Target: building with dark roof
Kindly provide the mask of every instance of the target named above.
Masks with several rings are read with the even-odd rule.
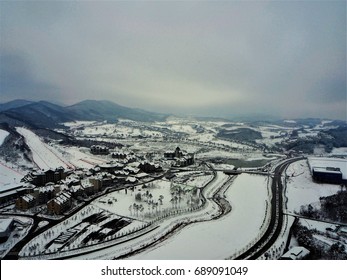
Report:
[[[53,169],[45,170],[47,171],[40,170],[28,173],[21,181],[31,183],[37,186],[43,186],[48,183],[51,182],[56,183],[61,180],[65,179],[67,175],[63,167],[59,167],[54,170]]]
[[[35,193],[37,198],[38,198],[38,202],[39,204],[43,204],[47,202],[48,200],[52,199],[55,195],[55,189],[53,184],[52,184],[41,187],[35,190],[34,193]]]
[[[194,164],[194,154],[192,153],[188,153],[184,151],[183,151],[178,147],[174,150],[176,151],[166,151],[164,154],[164,158],[170,160],[175,160],[174,166],[183,167],[185,167]]]
[[[90,149],[90,152],[95,155],[108,155],[109,153],[109,148],[105,146],[97,145],[92,145]]]
[[[35,206],[37,202],[37,201],[36,197],[30,194],[25,194],[27,195],[22,196],[17,199],[15,204],[17,209],[23,210],[27,210]]]
[[[340,169],[341,168],[329,167],[313,167],[312,170],[312,178],[317,182],[327,183],[336,184],[343,184],[342,173]]]
[[[112,158],[121,159],[126,159],[128,155],[127,153],[119,151],[115,152],[112,153]]]
[[[142,172],[151,173],[158,172],[162,171],[162,167],[158,164],[151,163],[146,161],[139,163],[138,167]]]
[[[71,194],[67,192],[61,192],[58,196],[48,201],[47,206],[48,212],[54,214],[59,215],[66,211],[70,209],[72,204]]]
[[[176,151],[167,151],[164,153],[164,157],[167,159],[172,159],[179,158],[183,157],[183,153],[179,147],[178,147],[174,150]]]
[[[12,188],[0,191],[0,204],[10,203],[12,202],[21,196],[27,193],[28,189],[27,190],[27,186],[25,186],[19,185],[21,186],[16,186]]]

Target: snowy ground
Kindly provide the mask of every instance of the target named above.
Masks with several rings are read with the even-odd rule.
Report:
[[[290,164],[286,172],[287,180],[286,196],[288,197],[287,210],[288,214],[301,211],[299,207],[310,204],[314,207],[320,208],[320,203],[319,198],[323,196],[327,196],[335,194],[340,190],[340,186],[331,184],[316,183],[312,181],[312,177],[310,171],[310,167],[307,160],[303,160]],[[300,218],[300,223],[304,226],[308,227],[308,229],[314,229],[318,231],[314,234],[314,238],[329,246],[337,242],[334,238],[327,237],[326,233],[326,229],[330,227],[331,231],[336,229],[336,224],[308,219]],[[310,157],[310,164],[323,164],[328,163],[321,158],[317,158],[313,160]],[[279,248],[276,249],[272,248],[271,253],[275,258],[280,256],[279,252],[275,251]],[[297,246],[296,240],[292,237],[290,247]],[[294,219],[290,216],[283,216],[288,219]],[[332,161],[336,163],[336,159]],[[346,243],[346,240],[342,241]]]
[[[6,190],[4,189],[7,188],[11,188],[11,186],[18,186],[18,185],[25,174],[23,171],[19,170],[17,166],[13,166],[12,164],[7,163],[0,160],[0,191]]]
[[[221,219],[195,224],[186,227],[169,239],[149,251],[144,252],[134,256],[130,259],[223,259],[229,257],[246,246],[258,237],[264,218],[266,207],[266,201],[269,201],[267,186],[267,178],[263,176],[243,174],[237,177],[226,193],[226,199],[231,203],[232,211]]]
[[[15,222],[14,229],[11,233],[9,237],[5,242],[1,243],[0,244],[0,259],[1,259],[10,251],[12,247],[27,235],[33,222],[33,220],[29,218],[17,216],[13,216],[12,218],[13,218]],[[6,216],[0,216],[0,219],[7,219],[10,217]]]
[[[88,148],[81,148],[69,146],[58,146],[58,144],[55,148],[64,158],[67,161],[72,165],[79,168],[90,168],[96,165],[107,162],[107,161],[111,160],[111,157],[105,156],[92,155],[89,150]]]
[[[150,219],[155,219],[171,211],[187,209],[193,207],[197,207],[199,202],[198,196],[194,196],[189,189],[195,188],[187,185],[179,184],[172,184],[172,186],[180,186],[188,191],[184,194],[178,195],[171,187],[170,181],[158,180],[148,184],[146,189],[143,185],[135,186],[134,191],[130,190],[123,190],[110,193],[100,198],[93,202],[93,205],[95,205],[110,212],[120,216],[126,216],[135,219],[147,220]],[[135,200],[136,195],[140,195],[141,200]],[[191,201],[195,198],[198,203],[193,204]],[[136,210],[139,205],[143,211]],[[177,197],[177,201],[172,201],[173,197]],[[134,202],[138,206],[133,208]]]
[[[310,219],[300,218],[299,222],[302,226],[306,227],[310,230],[314,231],[313,237],[315,241],[319,243],[327,249],[332,245],[338,243],[345,246],[345,252],[347,252],[347,240],[346,236],[339,234],[338,232],[342,227],[337,223],[332,223],[315,220]],[[296,240],[292,235],[289,248],[291,248],[298,245]]]
[[[310,172],[308,164],[306,160],[302,160],[294,163],[289,166],[286,173],[289,176],[287,180],[287,184],[286,195],[288,198],[287,209],[288,213],[294,213],[294,211],[299,212],[302,205],[312,204],[313,206],[319,204],[319,197],[332,195],[337,193],[340,189],[340,186],[336,185],[320,183],[320,184],[313,182]]]
[[[341,148],[333,148],[332,153],[331,151],[331,155],[336,156],[342,156],[347,157],[347,148],[345,147]]]
[[[112,158],[103,157],[90,154],[89,149],[85,148],[81,148],[69,146],[63,146],[52,143],[48,144],[44,143],[42,139],[30,130],[24,128],[18,127],[17,131],[25,137],[26,141],[32,152],[34,161],[37,166],[42,169],[56,168],[61,166],[67,169],[84,168],[90,168],[98,164],[107,162]]]
[[[76,121],[72,122],[67,122],[62,124],[64,125],[71,128],[79,128],[94,124],[95,123],[97,122],[94,121]]]
[[[9,134],[9,132],[4,130],[0,129],[0,146],[2,145],[5,139]]]
[[[112,139],[116,138],[121,139],[125,139],[133,137],[141,136],[157,138],[157,137],[161,137],[164,135],[162,133],[154,130],[149,127],[141,126],[141,124],[136,122],[123,120],[123,121],[115,124],[109,123],[102,123],[98,122],[82,124],[82,123],[75,124],[71,123],[65,123],[65,125],[70,127],[70,131],[76,136],[92,137],[94,138],[99,136]]]
[[[207,175],[202,172],[197,172],[191,171],[193,172],[188,172],[176,173],[176,177],[173,180],[173,182],[179,183],[183,183],[189,186],[193,186],[199,188],[200,188],[204,187],[206,183],[207,183],[212,179],[213,175]]]

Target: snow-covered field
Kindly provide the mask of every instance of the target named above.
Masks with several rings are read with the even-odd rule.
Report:
[[[20,181],[20,179],[25,175],[19,170],[18,166],[14,166],[12,165],[14,164],[5,162],[5,160],[0,159],[0,191],[4,191],[6,185],[7,188],[11,188],[12,185],[17,185]],[[5,139],[9,134],[9,132],[4,130],[0,129],[0,146],[2,145]]]
[[[13,164],[5,162],[1,160],[0,161],[0,191],[2,191],[6,188],[8,188],[15,185],[16,186],[18,185],[25,174],[20,170],[18,170],[18,166],[13,166]]]
[[[267,187],[267,178],[263,176],[243,174],[238,176],[226,192],[226,199],[231,203],[232,211],[221,219],[194,224],[184,228],[178,233],[154,248],[134,256],[130,259],[222,259],[227,258],[245,247],[253,241],[258,235],[263,222],[266,208],[266,201],[269,201]]]
[[[94,124],[95,123],[97,122],[94,121],[76,121],[72,122],[66,122],[62,124],[64,125],[71,128],[79,128]]]
[[[181,124],[175,124],[171,126],[171,128],[173,131],[186,133],[191,134],[193,134],[197,132],[195,131],[197,130],[193,129],[191,125]]]
[[[9,134],[10,133],[4,130],[0,129],[0,146],[2,145],[5,139]]]
[[[347,147],[343,147],[341,148],[333,148],[332,153],[331,151],[331,155],[340,156],[342,156],[347,157]]]
[[[310,230],[314,231],[313,236],[313,240],[314,238],[316,245],[318,241],[319,246],[323,246],[327,249],[334,244],[338,244],[345,246],[345,252],[347,252],[347,239],[345,235],[340,232],[342,230],[347,228],[336,223],[330,222],[325,222],[316,220],[301,218],[300,217],[299,222],[302,226],[306,227]],[[292,235],[291,244],[290,248],[297,245],[297,240]]]
[[[90,153],[88,148],[81,148],[69,146],[56,146],[55,148],[64,158],[67,161],[71,164],[76,167],[83,168],[90,168],[96,165],[109,161],[112,158],[107,158],[107,156],[101,156],[93,155]]]
[[[56,145],[52,143],[49,145],[43,142],[41,138],[31,131],[25,128],[19,127],[18,126],[17,131],[25,137],[26,141],[32,152],[34,161],[37,166],[42,169],[56,168],[61,166],[68,169],[73,169],[77,167],[82,168],[90,168],[98,164],[107,162],[111,158],[107,159],[104,157],[91,155],[88,148],[81,148],[69,146]]]
[[[81,123],[73,124],[75,123],[65,123],[65,125],[70,127],[70,131],[76,136],[92,137],[93,138],[100,136],[104,138],[108,138],[111,139],[115,138],[124,139],[132,137],[142,136],[149,137],[162,137],[163,135],[162,133],[146,127],[141,127],[141,124],[136,122],[124,120],[120,122],[115,124],[110,123],[90,122],[85,124]]]
[[[308,227],[308,229],[315,229],[320,232],[325,233],[327,228],[334,230],[336,229],[336,225],[335,225],[331,223],[319,221],[308,219],[300,218],[300,223],[304,226]]]
[[[17,127],[16,129],[18,133],[25,137],[25,140],[32,152],[34,161],[37,166],[42,169],[56,168],[61,166],[65,168],[71,168],[71,165],[64,160],[61,154],[52,147],[49,146],[42,141],[39,136],[27,129],[22,127]]]
[[[169,181],[159,180],[148,184],[145,189],[144,185],[135,186],[134,191],[130,190],[122,190],[113,192],[102,197],[96,200],[93,204],[102,209],[120,216],[126,216],[135,219],[155,219],[163,215],[173,211],[187,209],[193,207],[197,207],[199,203],[199,199],[198,195],[193,195],[191,190],[195,188],[195,186],[189,187],[191,186],[180,184],[171,184]],[[180,194],[176,191],[174,191],[175,186],[179,187],[182,191]],[[140,199],[135,199],[137,194]],[[197,199],[197,203],[193,201]],[[134,203],[137,205],[134,207]]]
[[[286,195],[288,199],[287,209],[289,213],[299,212],[302,205],[315,204],[319,203],[319,198],[323,196],[327,196],[335,194],[340,190],[340,185],[335,185],[322,183],[318,184],[313,181],[310,172],[309,166],[306,160],[302,160],[292,163],[288,168],[286,174],[289,176],[287,180],[287,184]]]
[[[15,226],[7,240],[4,242],[0,243],[0,259],[2,259],[12,248],[15,244],[16,244],[23,238],[27,235],[33,222],[34,221],[30,218],[18,216],[13,216],[14,221],[16,225]],[[0,216],[0,220],[10,218],[7,216]]]

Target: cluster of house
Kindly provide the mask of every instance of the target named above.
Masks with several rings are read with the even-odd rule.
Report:
[[[66,178],[68,174],[63,167],[58,167],[60,168],[46,170],[46,171],[41,170],[30,172],[25,176],[24,175],[23,179],[20,181],[32,184],[38,186],[43,186],[47,184],[45,183],[52,182],[57,183],[57,182],[62,180]]]
[[[111,157],[120,161],[123,163],[129,163],[136,162],[138,159],[133,152],[127,152],[118,150],[118,151],[113,152],[111,153]]]
[[[52,169],[45,171],[36,171],[28,173],[22,180],[26,185],[25,192],[20,195],[16,200],[15,204],[17,209],[26,210],[36,206],[46,204],[47,208],[49,214],[61,214],[70,209],[72,205],[73,199],[87,197],[95,194],[103,190],[107,187],[118,185],[129,186],[144,180],[150,176],[150,173],[155,173],[163,171],[162,167],[158,164],[151,163],[146,161],[141,162],[137,162],[125,160],[123,163],[118,161],[113,161],[95,166],[87,171],[83,170],[66,171],[61,167],[54,170]]]
[[[95,155],[108,155],[109,153],[109,148],[105,146],[101,145],[92,145],[90,148],[90,152]]]
[[[192,153],[187,153],[186,151],[182,151],[178,146],[174,151],[166,151],[164,154],[164,158],[168,160],[172,160],[174,161],[172,165],[178,167],[185,167],[194,164],[194,154]]]
[[[131,186],[139,182],[146,182],[152,173],[160,173],[164,171],[159,164],[146,161],[132,153],[121,150],[116,150],[111,155],[114,160],[103,164],[97,165],[88,170],[77,169],[75,170],[66,170],[62,167],[46,170],[47,171],[40,170],[29,172],[22,180],[22,185],[6,190],[0,191],[0,204],[10,203],[14,201],[17,209],[26,210],[41,205],[46,205],[49,214],[62,214],[72,207],[74,199],[85,198],[100,192],[106,188],[112,186]],[[182,167],[188,166],[194,163],[194,155],[186,152],[177,147],[174,151],[169,151],[164,153],[164,159],[173,161],[173,166]],[[98,154],[107,154],[110,150],[105,146],[95,145],[91,147],[91,153]]]
[[[78,176],[78,171],[67,171],[61,167],[54,170],[50,169],[46,171],[36,171],[28,173],[22,180],[26,187],[25,189],[25,193],[17,198],[15,204],[17,209],[26,210],[36,206],[45,204],[47,205],[48,213],[53,214],[60,214],[69,209],[72,204],[72,198],[77,197],[83,194],[92,194],[98,191],[100,183],[96,180],[91,179],[87,180],[81,180],[82,177]],[[51,175],[55,173],[55,177]],[[80,190],[84,190],[81,193]]]

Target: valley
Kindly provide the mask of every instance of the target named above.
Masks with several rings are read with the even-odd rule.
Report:
[[[16,110],[24,114],[35,109],[46,115],[46,121],[54,115],[50,110],[54,107],[55,121],[48,126],[41,122],[18,117],[0,125],[0,217],[7,233],[0,247],[1,258],[8,259],[246,259],[278,259],[291,249],[300,245],[291,230],[307,219],[307,206],[318,210],[322,207],[320,197],[340,194],[346,191],[347,151],[340,136],[347,132],[346,125],[340,121],[311,119],[246,122],[217,119],[154,115],[148,112],[142,121],[132,115],[113,115],[110,110],[106,119],[82,116],[76,109],[73,114],[59,118],[67,109],[58,114],[57,107],[42,103],[38,104],[24,104],[25,109],[13,108],[2,113],[3,120],[8,120]],[[346,237],[341,233],[347,225],[345,217],[340,215],[334,220],[318,219],[318,222],[332,224],[334,234],[322,231],[314,233],[330,240],[319,248],[346,243]],[[319,183],[312,179],[313,167],[321,167],[337,168],[341,174],[341,183]],[[95,109],[106,103],[94,101]]]

